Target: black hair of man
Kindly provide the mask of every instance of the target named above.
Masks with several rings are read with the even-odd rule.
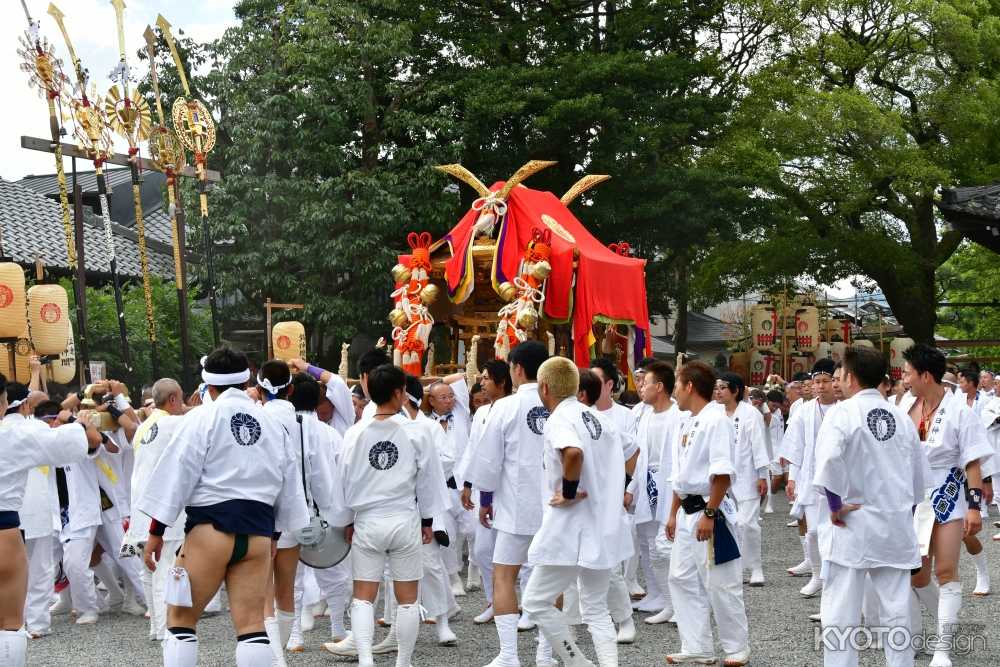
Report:
[[[845,372],[854,376],[865,390],[878,388],[885,379],[888,368],[887,362],[883,354],[873,348],[864,347],[852,348],[845,350],[843,365]]]
[[[319,383],[311,376],[305,373],[298,373],[291,378],[291,386],[294,388],[289,399],[296,411],[315,411],[319,403],[320,398],[323,394]]]
[[[903,354],[904,360],[909,363],[912,368],[919,373],[929,372],[937,384],[941,384],[943,376],[946,371],[947,363],[944,354],[937,348],[919,342],[907,349]]]
[[[620,385],[621,379],[621,374],[616,364],[610,359],[606,357],[598,357],[593,359],[590,365],[591,369],[600,369],[604,377],[605,381],[612,380],[612,392],[617,391]]]
[[[581,369],[579,373],[579,389],[584,395],[584,403],[588,406],[593,406],[600,397],[603,383],[596,373],[589,369]]]
[[[804,372],[795,373],[792,377],[792,381],[801,383],[810,379],[810,375]]]
[[[356,384],[351,391],[353,399],[354,398],[367,401],[368,399],[364,394],[363,389],[360,384]]]
[[[966,368],[959,371],[959,376],[967,381],[973,385],[973,387],[978,388],[979,382],[979,372],[976,371],[970,368]]]
[[[762,388],[756,387],[750,388],[749,395],[750,399],[753,400],[766,401],[766,394]]]
[[[773,389],[767,392],[766,397],[767,401],[772,402],[778,403],[782,403],[787,399],[784,393],[777,389]]]
[[[377,367],[390,363],[388,356],[384,350],[380,348],[372,348],[363,354],[358,361],[358,368],[359,378],[368,374]]]
[[[815,376],[819,374],[826,374],[832,376],[835,370],[836,366],[835,362],[831,359],[827,358],[821,358],[815,362],[812,371],[812,376]]]
[[[6,385],[8,404],[13,403],[16,401],[22,401],[26,400],[30,392],[27,386],[19,382],[11,382]],[[9,407],[5,414],[14,414],[20,409],[20,405],[12,407]]]
[[[636,365],[636,370],[646,370],[648,366],[659,361],[654,357],[645,357],[639,361]]]
[[[424,398],[424,388],[418,377],[406,373],[406,386],[405,384],[406,393],[412,396],[411,403],[415,398],[415,403],[414,407],[419,407]]]
[[[475,382],[469,390],[470,397],[471,396],[475,395],[484,390],[482,386],[479,382]]]
[[[723,382],[725,382],[731,392],[736,395],[736,400],[738,403],[743,401],[745,394],[746,387],[742,377],[735,373],[726,371],[719,374],[718,379]]]
[[[680,369],[678,373],[678,381],[683,384],[690,382],[694,391],[705,401],[711,401],[716,381],[716,374],[714,369],[706,363],[696,360],[684,364]]]
[[[379,406],[386,404],[391,400],[396,390],[406,390],[407,376],[401,369],[390,364],[384,364],[368,371],[368,380],[369,394],[373,402]]]
[[[503,392],[506,397],[513,392],[513,385],[509,365],[501,360],[495,359],[491,359],[484,364],[484,371],[487,372],[494,384],[503,387]]]
[[[509,355],[509,363],[512,365],[518,365],[522,367],[526,377],[530,381],[535,381],[537,378],[537,372],[541,365],[548,359],[549,355],[545,345],[538,341],[530,340],[522,343],[513,348]]]
[[[61,410],[61,406],[58,402],[51,400],[45,400],[37,405],[34,410],[34,416],[36,419],[40,419],[51,416],[58,415]]]
[[[221,374],[229,374],[240,373],[249,369],[249,363],[247,357],[243,352],[226,347],[222,347],[209,354],[204,362],[204,370],[210,373]],[[245,382],[237,385],[217,386],[216,389],[221,393],[232,388],[241,390],[245,389]]]
[[[273,359],[266,362],[261,366],[258,374],[261,379],[266,379],[274,386],[288,385],[291,379],[291,372],[286,362],[277,359]],[[288,397],[290,386],[286,386],[276,392],[278,393],[269,396],[273,399],[284,399]]]
[[[674,370],[672,366],[664,361],[656,360],[645,368],[647,376],[651,374],[655,377],[655,382],[661,382],[664,386],[664,390],[669,394],[673,393],[675,386],[676,378]]]

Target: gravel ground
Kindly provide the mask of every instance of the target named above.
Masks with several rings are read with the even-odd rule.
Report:
[[[787,576],[785,569],[802,559],[796,529],[787,528],[787,502],[775,502],[777,512],[765,516],[763,529],[766,587],[744,589],[751,633],[752,663],[755,667],[812,667],[822,664],[822,655],[815,647],[815,625],[807,617],[819,610],[819,599],[803,600],[797,592],[806,580]],[[79,628],[69,623],[66,617],[55,619],[53,635],[29,642],[29,666],[88,666],[161,665],[160,646],[147,640],[148,625],[145,620],[119,615],[103,618],[98,625]],[[413,663],[414,667],[480,667],[489,663],[499,649],[494,625],[476,626],[470,620],[485,607],[481,591],[459,598],[464,611],[451,625],[461,641],[457,647],[437,647],[433,626],[422,627]],[[1000,609],[1000,544],[988,539],[996,531],[988,523],[982,532],[997,593],[983,599],[969,595],[976,582],[972,563],[964,554],[961,567],[965,594],[961,621],[974,638],[978,649],[969,655],[955,658],[955,667],[1000,665],[1000,630],[995,620]],[[680,650],[676,628],[666,625],[650,626],[640,622],[647,614],[636,614],[639,635],[635,644],[618,648],[621,667],[648,667],[664,664],[664,654]],[[227,616],[205,619],[199,624],[200,666],[234,665],[234,635]],[[306,653],[288,655],[289,666],[357,664],[328,654],[321,648],[329,633],[329,621],[321,620],[314,631],[306,635]],[[521,633],[519,645],[522,666],[534,666],[535,632]],[[861,664],[867,667],[885,664],[880,652],[870,651],[862,653]],[[593,657],[588,634],[581,627],[578,634],[585,649]],[[395,656],[376,656],[377,666],[394,666]],[[926,666],[930,656],[919,656],[916,664]]]

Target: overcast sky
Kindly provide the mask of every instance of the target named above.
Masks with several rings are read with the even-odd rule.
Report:
[[[0,42],[3,54],[0,58],[0,93],[3,97],[0,106],[0,179],[17,180],[28,174],[49,174],[55,171],[54,157],[47,153],[25,150],[20,147],[20,136],[25,135],[48,138],[49,134],[47,103],[28,84],[27,75],[20,70],[20,58],[17,53],[18,38],[28,26],[20,0],[0,0]],[[143,33],[147,24],[154,25],[158,13],[162,13],[176,30],[181,27],[187,35],[201,41],[218,37],[235,22],[232,7],[235,0],[125,0],[125,36],[128,55],[136,77],[148,77],[148,66],[131,58],[137,50],[145,47]],[[102,94],[110,87],[109,73],[120,59],[114,9],[108,0],[56,0],[56,4],[65,15],[65,23],[78,56]],[[55,44],[57,56],[64,61],[66,75],[73,78],[67,50],[57,24],[47,12],[50,0],[25,0],[33,18],[41,21],[41,34]],[[116,150],[123,152],[128,149],[124,140],[116,140]]]

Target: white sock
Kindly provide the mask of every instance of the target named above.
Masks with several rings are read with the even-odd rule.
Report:
[[[802,548],[805,562],[806,561],[812,562],[809,555],[808,541],[806,536],[800,536],[800,543]]]
[[[812,578],[817,580],[821,578],[822,566],[822,557],[818,543],[818,532],[812,531],[806,535],[809,545],[809,557],[812,564]]]
[[[977,572],[980,576],[988,576],[988,567],[985,548],[978,554],[971,556],[976,568]]]
[[[438,633],[439,639],[445,632],[450,630],[448,615],[449,614],[445,613],[435,618],[436,625]],[[398,617],[398,610],[397,615]]]
[[[27,637],[19,631],[14,631],[0,630],[0,664],[7,665],[11,667],[25,667],[26,663],[26,657]]]
[[[279,639],[282,649],[286,645],[291,634],[292,627],[296,617],[295,611],[286,611],[276,608],[276,618],[279,634]]]
[[[329,598],[327,601],[328,610],[331,626],[331,637],[342,637],[347,633],[344,624],[344,606],[341,599],[337,598]]]
[[[169,628],[166,634],[163,644],[164,667],[196,667],[198,655],[198,642],[197,635],[189,630],[180,628]]]
[[[939,593],[937,584],[932,579],[926,587],[920,588],[913,587],[913,590],[923,607],[932,615],[936,615],[938,611],[939,599]]]
[[[274,663],[276,667],[286,667],[284,655],[284,644],[281,643],[279,625],[276,617],[266,617],[264,620],[264,627],[269,643],[269,649],[273,657]]]
[[[398,647],[396,667],[409,667],[419,631],[420,623],[420,612],[418,604],[397,604],[395,620],[393,626],[396,632]],[[447,614],[444,614],[445,622],[447,622]]]
[[[271,667],[273,656],[268,637],[263,633],[252,633],[238,637],[236,652],[236,667]]]
[[[950,582],[940,586],[938,609],[938,634],[943,637],[947,635],[951,635],[955,632],[962,601],[962,582]],[[945,648],[944,652],[949,653]]]
[[[359,667],[371,667],[374,663],[372,651],[372,644],[374,633],[374,611],[372,603],[364,600],[353,599],[350,608],[350,613],[353,636],[358,653]]]
[[[541,630],[538,634],[538,642],[536,650],[536,663],[553,662],[552,646]]]
[[[124,593],[121,588],[115,575],[111,559],[107,554],[103,554],[101,559],[97,565],[92,568],[93,572],[104,585],[107,590],[108,594],[107,600],[110,605],[115,605],[124,602]]]
[[[517,625],[519,618],[518,614],[513,614],[495,615],[494,620],[498,634],[500,645],[500,656],[513,660],[517,659]]]

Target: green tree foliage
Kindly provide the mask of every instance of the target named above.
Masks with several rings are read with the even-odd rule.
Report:
[[[727,139],[714,154],[719,167],[744,176],[757,200],[775,204],[776,215],[764,224],[743,226],[744,245],[735,249],[719,246],[706,264],[710,280],[744,289],[769,286],[802,273],[823,281],[859,273],[876,280],[907,333],[920,340],[932,340],[935,324],[936,272],[959,246],[960,234],[944,229],[934,211],[935,191],[943,185],[982,183],[1000,175],[1000,78],[1000,50],[997,46],[1000,16],[996,3],[912,0],[816,0],[803,4],[795,22],[772,26],[780,47],[750,73]]]
[[[1000,259],[997,254],[977,244],[966,242],[959,249],[940,269],[938,277],[943,302],[990,303],[995,304],[1000,303]],[[997,339],[1000,331],[1000,308],[955,307],[942,309],[939,318],[939,334],[950,339]],[[968,352],[976,356],[1000,356],[1000,348],[970,348]],[[984,364],[991,367],[996,364]]]
[[[129,344],[135,372],[132,379],[128,377],[122,360],[115,301],[112,286],[94,287],[88,286],[86,290],[89,360],[106,362],[108,377],[126,382],[134,389],[159,379],[152,376],[149,341],[146,335],[145,304],[141,282],[128,282],[122,285]],[[177,293],[173,283],[153,277],[151,283],[157,331],[157,344],[162,377],[182,378],[179,315]],[[200,307],[189,295],[189,324],[192,352],[195,361],[211,349],[211,320],[206,308]],[[75,312],[75,294],[71,282],[66,278],[59,282],[68,292],[71,312]],[[78,345],[80,333],[75,331]]]

